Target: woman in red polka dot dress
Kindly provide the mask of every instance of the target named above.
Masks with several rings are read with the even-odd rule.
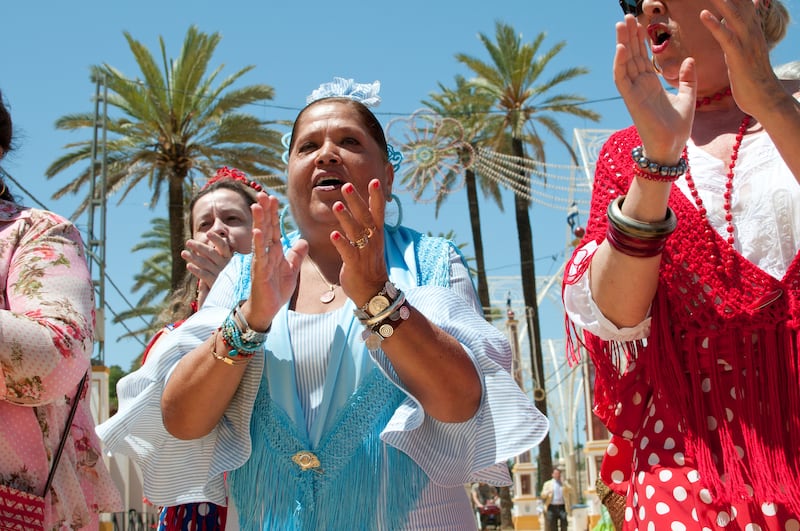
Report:
[[[800,531],[800,243],[800,81],[777,79],[769,62],[769,51],[784,35],[790,19],[785,6],[777,0],[620,0],[626,18],[617,25],[613,76],[635,125],[611,135],[597,161],[590,217],[585,238],[575,252],[565,276],[564,301],[570,323],[570,354],[577,357],[579,344],[590,353],[596,369],[594,410],[613,434],[601,471],[603,481],[626,499],[623,529],[660,530],[728,529]],[[662,80],[675,89],[665,91]]]

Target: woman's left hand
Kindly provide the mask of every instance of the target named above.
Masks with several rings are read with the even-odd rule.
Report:
[[[386,196],[378,179],[372,179],[367,186],[369,196],[366,200],[350,182],[342,187],[344,202],[337,201],[333,206],[333,211],[343,231],[333,231],[330,236],[333,244],[339,253],[343,262],[340,278],[342,289],[357,305],[361,305],[382,289],[388,277],[384,254],[384,235],[383,231]]]
[[[760,25],[761,17],[757,10],[766,0],[711,0],[720,15],[720,19],[706,9],[700,13],[701,20],[720,45],[725,55],[733,97],[742,111],[758,118],[761,110],[768,108],[777,91],[782,91],[781,85],[774,73],[770,60],[768,46]]]

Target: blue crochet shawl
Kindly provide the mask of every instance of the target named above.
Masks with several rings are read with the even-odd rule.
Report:
[[[243,466],[229,474],[230,491],[239,514],[240,528],[247,531],[278,530],[283,531],[320,529],[389,530],[401,529],[429,480],[422,470],[405,454],[381,441],[380,434],[406,395],[384,375],[369,355],[360,337],[362,328],[353,315],[351,302],[342,314],[331,350],[330,371],[338,371],[337,377],[326,380],[326,392],[333,405],[317,431],[307,433],[295,386],[286,306],[276,317],[266,347],[266,364],[250,422],[252,454]],[[402,227],[396,231],[386,233],[386,258],[391,280],[406,291],[419,284],[449,287],[450,251],[456,247],[444,239],[429,237]],[[240,299],[249,293],[250,276],[245,273],[239,286]],[[286,247],[298,237],[296,233],[283,242]],[[244,263],[243,271],[249,271],[249,263]],[[248,255],[240,258],[246,262],[251,259]]]

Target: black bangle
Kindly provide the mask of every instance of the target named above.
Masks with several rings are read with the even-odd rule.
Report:
[[[633,219],[621,213],[621,207],[625,199],[625,195],[621,195],[611,201],[607,210],[608,222],[613,225],[616,230],[632,238],[636,238],[644,240],[655,240],[665,238],[673,232],[677,226],[677,220],[675,215],[671,208],[667,207],[666,217],[663,221],[655,222],[645,222]]]

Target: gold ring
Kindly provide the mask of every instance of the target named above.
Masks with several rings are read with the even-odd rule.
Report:
[[[369,240],[369,239],[366,235],[364,235],[353,241],[351,239],[350,244],[354,247],[359,249],[363,249],[367,244]]]
[[[375,228],[374,227],[368,228],[370,227],[363,229],[362,236],[367,238],[367,239],[373,236]]]

